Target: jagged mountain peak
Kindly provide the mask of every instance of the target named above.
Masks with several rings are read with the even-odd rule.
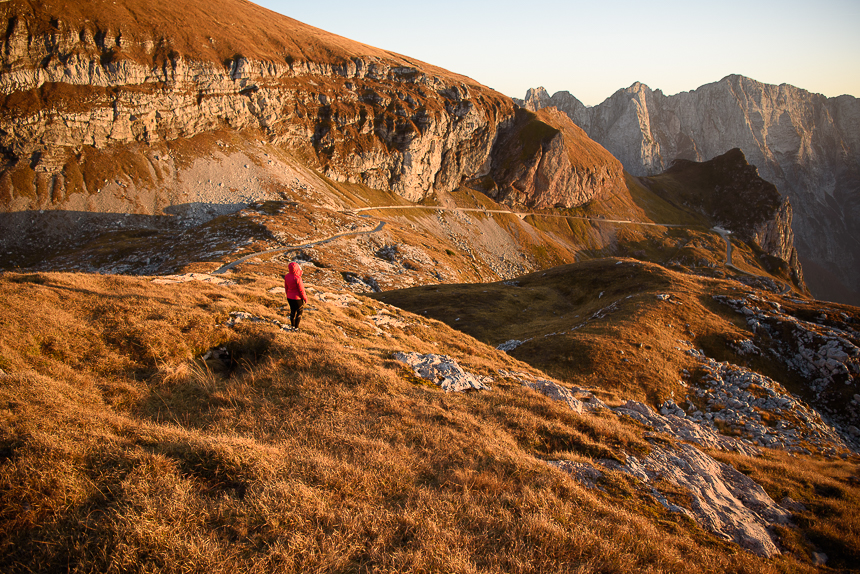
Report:
[[[810,276],[812,290],[821,297],[860,304],[856,285],[860,284],[860,254],[855,222],[860,216],[860,100],[851,96],[829,98],[787,84],[769,85],[741,75],[729,75],[717,82],[671,96],[635,84],[591,108],[565,106],[563,99],[554,97],[539,103],[561,109],[589,135],[617,157],[628,171],[636,175],[652,175],[667,169],[677,158],[702,161],[714,158],[733,148],[740,148],[762,176],[790,198],[795,211],[794,226],[800,258],[811,265],[821,266],[828,271]]]
[[[623,92],[632,93],[647,93],[652,92],[651,88],[647,85],[638,81],[636,81],[627,88],[623,90],[618,90]]]
[[[538,86],[537,88],[529,88],[526,93],[526,100],[537,97],[544,97],[548,98],[549,94],[546,89],[542,86]]]

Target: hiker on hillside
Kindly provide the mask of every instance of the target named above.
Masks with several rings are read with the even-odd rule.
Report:
[[[291,326],[298,331],[303,308],[308,299],[301,277],[302,275],[302,270],[298,263],[294,261],[289,263],[288,268],[288,274],[284,276],[284,282],[285,290],[290,309],[290,318]]]

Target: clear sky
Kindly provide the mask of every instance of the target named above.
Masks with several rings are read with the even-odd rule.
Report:
[[[860,98],[860,0],[730,0],[701,2],[697,0],[547,0],[535,3],[504,0],[439,0],[419,3],[408,0],[255,0],[256,3],[305,23],[360,42],[416,58],[472,78],[507,95],[522,98],[529,87],[544,86],[551,94],[566,89],[587,105],[596,105],[618,90],[639,81],[668,95],[697,88],[735,73],[769,84],[786,83],[831,97],[847,93]]]

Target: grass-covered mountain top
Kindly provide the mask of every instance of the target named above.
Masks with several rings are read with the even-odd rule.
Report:
[[[77,1],[61,0],[32,1],[28,0],[8,0],[0,9],[12,21],[7,33],[15,37],[28,33],[33,36],[52,35],[61,37],[70,33],[90,36],[99,46],[109,48],[106,54],[115,64],[127,59],[159,67],[181,59],[207,61],[221,65],[240,57],[286,65],[296,62],[313,62],[317,64],[342,64],[353,57],[374,57],[390,61],[403,61],[403,56],[354,41],[308,25],[245,0],[217,0],[206,2],[195,0],[126,0],[119,2],[92,0]],[[422,67],[442,73],[439,68],[420,63]]]

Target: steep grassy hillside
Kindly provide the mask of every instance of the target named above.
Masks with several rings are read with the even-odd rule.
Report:
[[[255,275],[235,275],[235,284],[180,283],[159,285],[146,278],[50,273],[0,276],[3,328],[0,332],[0,483],[4,503],[0,519],[0,561],[3,571],[294,572],[322,571],[599,572],[810,572],[817,552],[827,552],[831,566],[845,570],[856,567],[858,545],[856,463],[768,450],[759,457],[713,453],[763,484],[772,497],[803,501],[791,525],[776,529],[783,555],[767,559],[745,552],[667,509],[627,473],[609,472],[591,489],[543,460],[629,460],[654,448],[642,425],[603,409],[580,414],[522,385],[523,377],[545,377],[539,371],[440,323],[369,299],[314,290],[303,333],[284,332],[275,321],[283,321],[283,299],[268,291],[278,283]],[[449,354],[472,373],[493,377],[490,391],[445,394],[392,358],[396,351]],[[685,495],[667,484],[660,488],[681,505]],[[538,278],[525,278],[517,291],[527,294]],[[648,288],[662,290],[667,277],[657,275]],[[584,292],[578,305],[597,306]],[[621,295],[619,286],[602,297]]]

